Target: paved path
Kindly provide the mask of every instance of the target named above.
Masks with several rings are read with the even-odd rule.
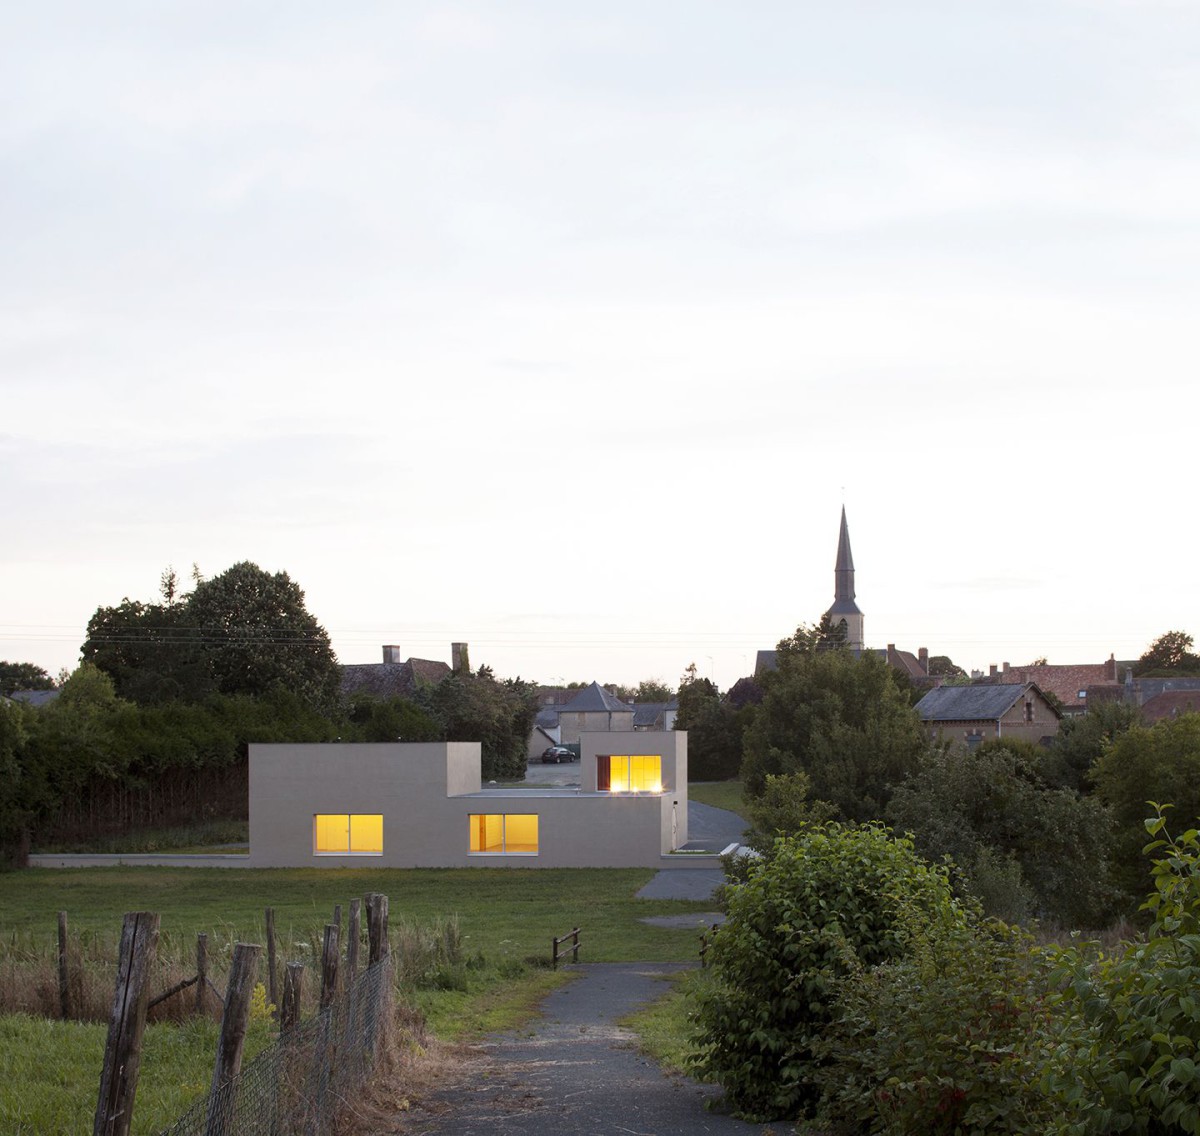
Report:
[[[540,1020],[518,1031],[489,1036],[476,1047],[458,1083],[446,1086],[405,1114],[398,1131],[409,1136],[700,1136],[707,1134],[740,1134],[758,1136],[769,1129],[705,1109],[706,1102],[719,1096],[719,1090],[677,1075],[664,1074],[652,1061],[637,1052],[635,1038],[618,1020],[666,993],[664,979],[684,964],[588,964],[579,966],[580,977],[548,996]]]

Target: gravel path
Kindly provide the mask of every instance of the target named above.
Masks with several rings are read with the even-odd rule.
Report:
[[[540,1019],[519,1031],[490,1036],[476,1046],[457,1084],[445,1086],[405,1115],[401,1131],[408,1136],[698,1136],[706,1134],[764,1134],[773,1129],[706,1110],[706,1102],[720,1095],[719,1090],[677,1075],[664,1074],[652,1061],[637,1052],[635,1037],[617,1021],[665,994],[664,979],[684,964],[581,964],[579,978],[548,996]]]

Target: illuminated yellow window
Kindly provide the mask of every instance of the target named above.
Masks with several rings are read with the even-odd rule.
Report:
[[[538,816],[534,814],[470,814],[469,819],[469,852],[476,854],[537,854],[539,850],[538,833]]]
[[[314,818],[314,849],[316,854],[371,855],[383,854],[383,819],[381,814],[316,814]]]
[[[641,792],[662,793],[661,755],[601,755],[598,759],[598,789],[616,792]]]

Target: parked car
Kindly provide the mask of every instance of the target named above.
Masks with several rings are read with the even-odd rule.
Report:
[[[546,749],[541,756],[542,763],[554,763],[571,762],[575,760],[575,755],[570,748],[562,746],[553,746]]]

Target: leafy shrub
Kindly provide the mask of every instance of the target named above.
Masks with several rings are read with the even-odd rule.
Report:
[[[915,921],[906,926],[906,956],[873,968],[856,965],[837,988],[837,1017],[816,1050],[825,1060],[813,1070],[823,1094],[821,1112],[826,1123],[854,1133],[923,1134],[1025,1133],[1043,1131],[1058,1107],[1039,1086],[1039,1077],[1052,1048],[1039,969],[1032,965],[1028,937],[1004,924],[974,919],[940,924],[935,932]]]
[[[752,826],[746,836],[748,845],[758,850],[768,849],[776,836],[793,834],[808,826],[832,820],[836,811],[830,803],[811,799],[811,780],[803,771],[784,774],[766,774],[762,795],[746,799],[744,808]]]
[[[918,859],[909,840],[895,838],[882,826],[847,827],[831,824],[812,827],[797,836],[779,838],[762,860],[746,862],[744,881],[728,888],[728,920],[717,935],[708,956],[715,980],[698,1004],[698,1051],[692,1065],[701,1076],[721,1082],[731,1106],[750,1118],[796,1117],[811,1113],[820,1092],[811,1072],[821,1035],[833,1020],[838,979],[860,967],[872,967],[904,955],[906,929],[915,920],[934,925],[957,925],[965,916],[952,896],[947,873]]]
[[[1094,944],[1057,951],[1052,979],[1065,984],[1060,1005],[1071,1026],[1055,1067],[1046,1072],[1043,1084],[1060,1098],[1062,1113],[1056,1131],[1064,1136],[1117,1132],[1156,1136],[1168,1132],[1200,1132],[1200,1070],[1196,1062],[1200,1033],[1200,832],[1191,828],[1176,839],[1169,836],[1162,807],[1155,805],[1156,815],[1144,823],[1153,840],[1144,851],[1155,857],[1152,870],[1154,890],[1142,908],[1153,918],[1145,940],[1128,944],[1118,957],[1101,957]]]
[[[1098,926],[1112,902],[1106,872],[1111,840],[1109,819],[1099,803],[1067,790],[1049,788],[1039,772],[1040,749],[1012,739],[992,739],[968,756],[960,751],[935,747],[923,758],[920,770],[895,790],[886,817],[897,830],[913,833],[918,851],[934,861],[948,854],[964,872],[970,892],[982,902],[987,913],[1013,922],[1031,913],[1076,926]]]

